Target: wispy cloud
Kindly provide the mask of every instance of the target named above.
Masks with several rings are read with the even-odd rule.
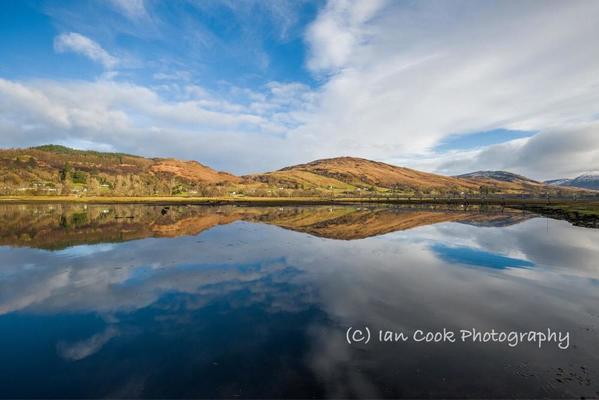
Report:
[[[146,9],[144,0],[110,0],[110,2],[116,10],[122,13],[129,18],[135,20],[146,18],[148,14]]]
[[[118,58],[112,55],[102,48],[98,43],[87,37],[78,33],[72,32],[68,33],[64,33],[57,36],[54,41],[54,47],[56,51],[60,53],[69,52],[77,53],[85,56],[92,60],[101,64],[107,69],[111,69],[115,67],[119,64]]]

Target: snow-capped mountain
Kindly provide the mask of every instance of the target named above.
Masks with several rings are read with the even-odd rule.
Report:
[[[572,179],[556,179],[543,182],[550,185],[565,186],[574,187],[588,189],[599,190],[599,172],[594,172],[590,173],[584,174]]]

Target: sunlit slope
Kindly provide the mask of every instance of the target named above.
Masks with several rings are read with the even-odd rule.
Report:
[[[174,194],[198,186],[239,183],[241,179],[229,173],[220,172],[194,161],[184,161],[172,159],[148,158],[127,154],[77,150],[55,145],[47,145],[33,148],[0,150],[0,187],[5,192],[34,191],[40,194],[72,194],[76,193],[99,194],[134,195]]]
[[[480,172],[454,177],[440,175],[355,157],[339,157],[314,161],[308,163],[291,166],[275,171],[251,176],[252,179],[278,186],[307,189],[315,188],[335,190],[348,192],[371,191],[393,192],[407,194],[455,195],[488,193],[540,194],[545,192],[556,193],[558,189],[516,174],[496,170],[494,174]],[[566,194],[576,192],[566,188],[558,188]]]
[[[150,166],[149,171],[151,173],[161,173],[173,175],[193,182],[218,183],[224,182],[229,183],[240,183],[241,178],[225,172],[217,171],[196,161],[185,161],[174,159],[153,159],[154,163]]]
[[[234,196],[259,197],[329,197],[385,195],[398,195],[414,197],[458,197],[467,195],[510,194],[551,194],[568,195],[584,191],[581,189],[547,185],[518,175],[502,171],[485,171],[454,177],[440,175],[355,157],[342,157],[318,160],[288,167],[275,171],[239,177],[229,173],[217,171],[196,161],[186,161],[170,158],[148,158],[127,154],[77,150],[55,144],[25,149],[10,149],[0,150],[0,195],[54,195],[143,197],[148,196],[177,196],[217,197]]]
[[[272,186],[307,189],[332,188],[346,190],[356,190],[359,186],[348,183],[335,178],[305,170],[299,169],[285,169],[261,174],[251,175],[246,177]]]
[[[314,161],[309,163],[296,165],[284,168],[280,170],[253,176],[259,180],[265,182],[274,182],[284,185],[290,182],[311,186],[329,187],[343,189],[364,189],[375,188],[403,190],[462,189],[478,189],[478,184],[471,181],[422,172],[407,168],[394,166],[385,163],[352,157],[341,157]]]

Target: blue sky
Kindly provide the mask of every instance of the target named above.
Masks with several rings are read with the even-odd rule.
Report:
[[[301,34],[302,30],[315,16],[321,2],[283,3],[279,6],[257,1],[240,4],[214,1],[190,2],[152,2],[152,17],[146,10],[145,2],[127,1],[26,1],[3,2],[0,20],[3,34],[0,40],[3,77],[13,79],[38,78],[94,80],[103,72],[103,66],[95,61],[73,51],[57,52],[54,44],[56,35],[74,32],[92,39],[108,52],[122,58],[121,72],[130,81],[140,84],[150,84],[157,79],[153,76],[184,74],[179,76],[217,90],[222,82],[255,89],[273,80],[300,82],[311,85],[318,84],[304,66],[305,48]],[[294,14],[287,20],[280,20],[276,12]]]
[[[76,147],[193,159],[235,173],[257,172],[324,157],[352,155],[445,174],[456,174],[483,169],[504,169],[542,179],[573,176],[599,167],[598,129],[599,101],[599,53],[591,38],[599,36],[599,4],[592,1],[553,2],[403,1],[368,0],[306,1],[261,0],[181,1],[135,0],[23,1],[0,2],[0,147],[22,147],[54,142]]]

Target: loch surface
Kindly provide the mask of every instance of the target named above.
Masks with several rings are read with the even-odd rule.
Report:
[[[0,398],[137,398],[282,398],[397,397],[560,398],[599,397],[599,231],[516,210],[488,208],[394,207],[232,207],[113,205],[0,205]],[[427,343],[410,341],[348,343],[348,328],[405,332],[467,329],[526,332],[551,330],[569,333],[569,347],[561,350],[556,343],[521,343],[514,347],[498,342]]]

